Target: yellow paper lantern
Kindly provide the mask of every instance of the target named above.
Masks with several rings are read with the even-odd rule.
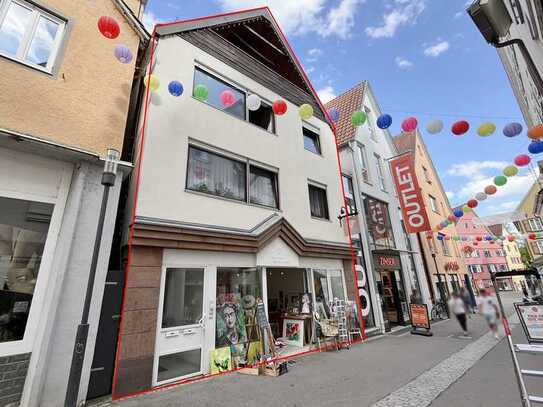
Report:
[[[150,88],[151,91],[157,91],[160,86],[160,81],[155,76],[151,74],[152,75],[146,75],[144,79],[144,84],[145,86]]]
[[[477,132],[479,136],[483,137],[487,137],[491,135],[495,132],[496,128],[496,126],[492,123],[483,123],[478,127]]]
[[[513,165],[511,165],[504,168],[503,173],[505,176],[510,177],[515,176],[518,172],[519,171],[517,167]]]
[[[302,120],[306,120],[310,119],[313,115],[314,111],[313,112],[313,107],[309,104],[306,103],[306,104],[301,105],[299,109],[299,115]]]

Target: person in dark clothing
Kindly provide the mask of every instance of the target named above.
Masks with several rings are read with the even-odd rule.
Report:
[[[469,337],[467,327],[466,305],[463,300],[457,292],[454,292],[449,300],[448,304],[451,311],[456,317],[458,321],[462,328],[464,337]]]

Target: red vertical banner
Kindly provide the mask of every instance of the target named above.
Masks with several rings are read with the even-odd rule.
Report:
[[[413,154],[409,152],[398,157],[390,161],[390,166],[398,196],[406,229],[408,233],[416,233],[431,230],[431,226],[426,211],[421,191],[416,174]]]

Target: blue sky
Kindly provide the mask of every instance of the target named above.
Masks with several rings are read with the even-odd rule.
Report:
[[[445,121],[445,130],[438,135],[423,135],[453,205],[462,203],[484,188],[518,154],[527,152],[529,141],[524,134],[512,139],[502,136],[501,129],[510,121],[524,122],[501,63],[495,50],[485,42],[466,13],[466,0],[194,0],[149,0],[145,18],[147,26],[159,21],[189,18],[268,4],[286,33],[292,46],[302,61],[315,87],[324,100],[341,93],[363,80],[369,80],[383,111],[392,115],[394,121],[391,131],[396,135],[400,130],[400,122],[407,116],[416,116],[422,126],[433,118]],[[495,195],[480,205],[478,213],[483,216],[513,210],[535,179],[528,170],[523,170]],[[456,137],[449,130],[453,121],[467,119],[472,127],[467,135]],[[494,122],[498,129],[494,135],[484,138],[477,136],[475,129],[484,122]]]

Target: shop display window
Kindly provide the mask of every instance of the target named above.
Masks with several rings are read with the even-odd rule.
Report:
[[[41,262],[54,205],[23,200],[0,197],[0,338],[0,342],[18,341],[23,339],[25,332],[40,268]]]
[[[232,367],[237,367],[248,363],[249,342],[258,341],[256,318],[256,304],[258,299],[262,299],[262,281],[261,270],[256,268],[217,268],[217,283],[216,302],[217,306],[215,348],[229,347],[232,357]]]

